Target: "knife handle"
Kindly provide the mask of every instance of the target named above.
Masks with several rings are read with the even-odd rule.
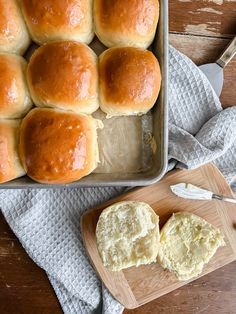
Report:
[[[219,200],[232,203],[236,204],[236,199],[234,198],[227,197],[222,195],[214,194],[212,195],[212,199],[214,199]]]
[[[223,68],[229,63],[236,53],[236,38],[235,36],[228,46],[221,56],[216,62],[219,66]]]

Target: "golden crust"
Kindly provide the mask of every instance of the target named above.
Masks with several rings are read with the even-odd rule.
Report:
[[[68,0],[64,1],[60,0],[42,0],[38,1],[26,0],[22,0],[22,7],[25,18],[32,37],[34,41],[40,44],[48,43],[48,42],[60,40],[75,40],[89,44],[94,36],[93,31],[92,8],[92,0]]]
[[[1,120],[0,123],[0,183],[3,183],[24,175],[25,171],[21,165],[18,154],[18,135],[20,120]]]
[[[26,114],[30,110],[32,103],[29,94],[28,88],[26,82],[26,73],[27,63],[22,57],[14,55],[8,54],[0,54],[0,100],[0,118],[19,118]]]
[[[38,182],[56,184],[67,183],[75,181],[87,175],[94,170],[97,165],[97,135],[96,130],[97,126],[96,121],[90,116],[65,112],[51,109],[46,109],[35,108],[29,112],[27,116],[23,119],[20,132],[20,156],[24,167],[29,177]]]
[[[129,115],[136,115],[145,113],[151,109],[155,103],[160,90],[161,76],[159,64],[152,52],[137,48],[128,47],[124,48],[111,48],[105,51],[99,58],[99,73],[100,95],[100,105],[102,110],[110,116]]]
[[[54,107],[65,110],[69,110],[80,113],[90,114],[98,109],[98,83],[97,58],[94,52],[87,46],[81,43],[70,41],[62,41],[44,45],[37,49],[32,56],[29,63],[27,77],[31,94],[35,104],[41,107]]]
[[[0,0],[0,51],[3,52],[22,54],[26,51],[30,43],[30,39],[23,17],[19,8],[16,0]]]
[[[159,4],[157,0],[104,0],[94,0],[94,10],[95,32],[101,42],[108,47],[119,46],[130,46],[143,48],[147,48],[152,43],[155,33],[159,16]]]

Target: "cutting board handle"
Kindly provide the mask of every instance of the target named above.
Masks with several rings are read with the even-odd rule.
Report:
[[[217,64],[223,68],[229,63],[236,53],[236,38],[235,36],[228,46],[221,56],[216,62]]]

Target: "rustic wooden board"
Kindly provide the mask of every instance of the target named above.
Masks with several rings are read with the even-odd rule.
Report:
[[[110,204],[123,200],[135,200],[147,202],[156,212],[160,217],[160,227],[163,225],[173,212],[184,211],[189,211],[200,216],[217,227],[221,229],[225,236],[226,246],[219,249],[208,265],[206,266],[202,275],[209,273],[231,262],[236,259],[236,232],[235,228],[236,216],[236,206],[218,201],[197,201],[185,200],[177,197],[170,192],[169,185],[181,182],[188,182],[221,194],[232,195],[232,192],[224,178],[217,168],[210,163],[198,169],[190,171],[184,170],[180,170],[174,171],[167,175],[162,181],[150,186],[133,190],[92,210],[85,213],[81,218],[81,230],[85,246],[92,262],[99,275],[114,297],[122,303],[127,308],[134,308],[151,301],[176,289],[193,280],[182,282],[178,282],[173,274],[162,269],[157,263],[149,265],[141,266],[137,268],[133,267],[120,272],[112,272],[103,267],[102,263],[97,250],[95,232],[97,220],[102,210]]]
[[[235,35],[236,23],[236,5],[235,0],[169,0],[169,9],[170,31],[173,32],[179,32],[187,34],[200,35],[206,36],[227,37],[231,37]]]
[[[19,241],[9,227],[0,211],[0,313],[3,314],[51,314],[63,314],[58,300],[45,272],[34,263],[21,245]]]
[[[180,51],[186,55],[198,65],[215,62],[219,57],[230,41],[230,39],[207,37],[194,36],[179,34],[170,34],[169,38],[171,44]],[[224,72],[224,83],[222,93],[220,99],[224,108],[236,105],[236,91],[235,84],[231,83],[236,81],[236,55],[231,61],[228,66],[225,67]],[[235,6],[236,8],[236,1]]]

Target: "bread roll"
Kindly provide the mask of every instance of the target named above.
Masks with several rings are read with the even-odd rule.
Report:
[[[111,48],[102,53],[99,59],[100,100],[100,106],[102,110],[110,116],[133,115],[140,115],[148,112],[152,108],[156,101],[160,90],[161,76],[159,64],[152,52],[138,48],[126,47],[121,48]]]
[[[158,0],[94,0],[94,11],[95,33],[103,44],[108,47],[123,46],[130,46],[142,48],[146,48],[150,46],[154,38],[159,17],[159,5]]]
[[[18,0],[0,0],[0,52],[14,53],[23,55],[27,49],[30,43],[30,39],[29,34],[22,15],[20,10],[18,6]]]
[[[96,234],[98,249],[100,255],[104,266],[113,271],[116,271],[133,266],[138,266],[142,264],[149,264],[156,261],[156,257],[158,252],[159,242],[159,218],[148,204],[142,202],[128,201],[124,201],[122,202],[116,203],[103,210],[99,218],[96,229]]]
[[[0,183],[3,183],[12,180],[25,174],[25,172],[20,162],[18,151],[18,142],[19,130],[20,120],[0,120]]]
[[[33,40],[39,44],[43,44],[54,41],[63,40],[73,40],[83,42],[88,44],[92,41],[94,34],[93,28],[92,7],[92,0],[42,0],[38,1],[26,0],[21,0],[24,16]]]
[[[158,258],[159,261],[162,266],[174,273],[179,280],[188,280],[199,275],[203,271],[204,264],[208,263],[218,248],[224,244],[223,236],[221,232],[216,228],[203,219],[193,214],[186,212],[180,212],[172,215],[162,229],[160,235],[160,246]]]
[[[55,184],[68,183],[78,180],[92,172],[96,167],[99,159],[98,155],[97,134],[96,130],[99,126],[98,121],[89,116],[65,112],[59,110],[35,108],[29,112],[23,120],[20,132],[20,154],[23,165],[29,177],[38,182]]]
[[[40,107],[53,107],[65,110],[69,110],[80,113],[90,114],[98,109],[99,105],[98,100],[98,81],[97,58],[94,52],[87,46],[81,43],[70,41],[64,41],[44,45],[37,49],[32,56],[29,63],[27,77],[31,95],[35,104]]]
[[[32,102],[29,93],[26,81],[26,76],[27,64],[25,60],[20,56],[8,54],[4,54],[0,53],[0,118],[18,118],[22,117],[29,111],[32,106]]]

